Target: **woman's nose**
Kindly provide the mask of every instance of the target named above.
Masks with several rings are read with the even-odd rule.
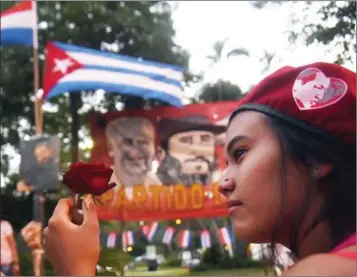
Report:
[[[230,194],[234,191],[235,187],[235,183],[233,179],[234,178],[224,178],[220,181],[219,185],[219,189],[220,193],[227,197]]]

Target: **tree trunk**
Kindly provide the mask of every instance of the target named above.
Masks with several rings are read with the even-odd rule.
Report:
[[[70,111],[72,119],[71,130],[71,143],[72,159],[72,163],[74,163],[78,161],[79,157],[79,149],[78,151],[79,145],[79,139],[78,132],[80,128],[80,125],[78,111],[81,105],[81,94],[77,92],[75,93],[71,93],[70,96]]]

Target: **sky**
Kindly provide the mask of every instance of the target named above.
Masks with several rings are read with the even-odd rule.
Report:
[[[319,61],[333,62],[335,53],[327,53],[328,48],[318,45],[306,47],[301,39],[294,47],[289,43],[287,31],[293,28],[299,29],[306,22],[317,22],[316,9],[321,3],[315,2],[307,13],[306,21],[291,25],[291,16],[294,11],[302,18],[301,10],[307,4],[303,2],[279,5],[270,4],[262,10],[258,10],[252,7],[251,2],[225,1],[181,1],[170,3],[177,8],[173,13],[173,21],[176,32],[176,42],[191,53],[190,67],[194,73],[204,72],[206,82],[213,82],[219,78],[231,81],[245,91],[255,84],[266,75],[283,66],[288,65],[296,66]],[[225,62],[219,67],[211,67],[206,57],[212,53],[213,45],[217,40],[228,39],[224,53],[236,47],[245,48],[249,51],[250,56],[233,58]],[[276,54],[269,72],[261,73],[263,67],[260,60],[266,50]],[[10,148],[5,149],[14,157],[10,164],[12,172],[17,172],[20,159],[19,155]],[[185,90],[188,97],[195,96],[201,85],[199,84]],[[345,65],[355,71],[356,63]],[[3,178],[1,178],[1,186],[3,186]]]
[[[206,81],[213,81],[220,77],[238,85],[245,91],[269,73],[283,66],[288,65],[296,66],[319,61],[333,62],[335,55],[326,53],[327,47],[316,45],[306,47],[301,39],[294,47],[289,43],[287,31],[293,28],[298,29],[306,22],[312,23],[320,21],[316,11],[320,3],[313,3],[308,12],[300,13],[306,5],[304,1],[297,3],[287,3],[282,5],[268,4],[263,10],[258,10],[253,7],[250,1],[178,1],[176,10],[173,15],[174,26],[177,32],[176,42],[191,53],[191,69],[198,72],[205,71]],[[206,57],[211,54],[214,42],[228,37],[225,53],[235,47],[247,49],[250,53],[250,57],[243,56],[231,59],[219,68],[209,68],[209,63]],[[263,67],[260,60],[265,50],[276,54],[269,72],[261,74]],[[295,10],[299,18],[307,15],[306,20],[291,26],[291,16]],[[198,92],[196,87],[186,92],[191,96]],[[347,65],[354,70],[355,64]]]

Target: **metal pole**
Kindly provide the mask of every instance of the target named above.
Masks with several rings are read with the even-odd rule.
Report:
[[[38,37],[38,29],[37,6],[37,1],[32,1],[33,17],[33,66],[34,88],[34,95],[35,117],[35,127],[37,135],[42,135],[43,131],[43,122],[42,101],[39,97],[38,93],[40,85],[39,66],[39,60]],[[43,230],[44,220],[44,204],[45,198],[41,190],[36,189],[33,191],[34,195],[33,194],[34,221],[41,222],[41,227]],[[41,229],[40,240],[40,249],[33,250],[33,260],[34,272],[35,276],[43,276],[44,271],[43,256],[42,233]],[[42,184],[37,184],[40,188]]]

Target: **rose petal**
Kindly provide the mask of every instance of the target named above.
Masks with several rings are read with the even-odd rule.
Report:
[[[91,173],[92,175],[96,175],[97,174],[103,177],[103,178],[106,177],[105,183],[108,183],[113,173],[113,169],[106,167],[108,168],[101,169],[97,169],[93,170],[92,168]]]
[[[95,169],[90,169],[88,168],[84,171],[82,167],[81,169],[77,169],[78,174],[82,176],[80,177],[87,183],[89,187],[105,187],[108,183],[112,175],[113,170],[109,168],[101,169],[101,170],[97,168]],[[94,184],[93,179],[96,179]]]
[[[103,194],[107,191],[115,187],[116,185],[116,183],[111,183],[109,184],[108,184],[104,187],[98,187],[93,189],[92,191],[93,195],[98,196]]]
[[[78,162],[71,165],[70,169],[64,176],[64,183],[73,191],[77,193],[90,193],[96,195],[101,195],[106,191],[114,187],[115,185],[114,183],[107,185],[112,175],[113,170],[102,163],[88,163]]]
[[[73,169],[87,165],[83,162],[82,161],[78,161],[78,162],[71,164],[70,169]]]
[[[102,172],[96,171],[98,172],[89,172],[86,174],[85,175],[82,171],[81,176],[84,181],[85,179],[85,181],[92,192],[99,191],[103,191],[107,187],[110,176],[108,178],[108,174],[107,173],[102,171]]]
[[[88,192],[88,188],[87,184],[79,175],[75,173],[75,171],[70,170],[64,174],[63,179],[63,183],[71,190],[76,193],[86,193]]]
[[[91,165],[92,165],[98,168],[99,168],[103,169],[108,168],[105,164],[97,162],[98,163],[90,164]]]

